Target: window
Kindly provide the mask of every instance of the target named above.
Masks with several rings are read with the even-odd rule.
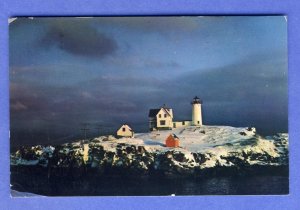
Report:
[[[200,121],[196,121],[198,122],[199,125],[200,123]]]
[[[183,120],[182,125],[185,125],[185,121],[184,122]]]
[[[159,114],[159,118],[161,118],[161,114]]]
[[[124,128],[123,126],[122,131],[125,132],[126,130],[125,126]]]
[[[164,118],[168,117],[167,116],[167,114],[164,114]]]
[[[164,120],[160,120],[160,125],[166,125],[166,121]]]

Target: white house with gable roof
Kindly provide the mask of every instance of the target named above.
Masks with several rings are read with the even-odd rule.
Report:
[[[161,108],[157,109],[151,109],[150,108],[148,118],[149,116],[149,126],[150,130],[165,130],[172,129],[173,125],[173,110],[165,106],[164,104]]]
[[[117,132],[117,136],[120,137],[132,137],[134,136],[134,132],[133,131],[127,124],[123,124],[118,130]]]

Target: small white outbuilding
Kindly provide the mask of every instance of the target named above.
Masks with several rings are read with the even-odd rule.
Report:
[[[131,137],[131,139],[134,135],[134,133],[132,129],[127,124],[123,124],[118,130],[117,132],[117,136],[120,137]]]

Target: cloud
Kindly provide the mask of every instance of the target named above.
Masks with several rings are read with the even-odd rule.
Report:
[[[11,130],[15,133],[29,133],[34,130],[45,136],[49,127],[60,137],[76,134],[80,135],[80,123],[85,122],[101,122],[105,125],[109,125],[112,133],[122,121],[131,123],[135,129],[141,128],[141,132],[147,128],[147,113],[150,108],[155,108],[165,103],[174,109],[175,120],[190,119],[191,113],[190,101],[196,94],[204,100],[203,109],[204,123],[209,124],[223,124],[237,126],[255,126],[269,134],[287,129],[287,87],[286,62],[282,56],[269,57],[259,55],[248,59],[254,62],[245,61],[203,72],[199,70],[187,73],[175,79],[171,78],[168,80],[145,76],[133,75],[100,76],[89,81],[67,86],[59,87],[46,84],[34,84],[30,82],[25,84],[11,83],[10,93],[11,99]],[[45,141],[39,137],[40,142]]]
[[[197,71],[187,73],[174,81],[172,90],[177,93],[177,101],[186,101],[188,95],[195,94],[204,100],[203,109],[206,123],[223,124],[238,126],[249,126],[249,124],[257,127],[262,130],[261,134],[271,134],[275,132],[287,132],[288,120],[288,94],[287,71],[287,64],[286,55],[275,52],[272,56],[260,54],[256,55],[234,64],[204,71],[196,70]],[[179,107],[183,105],[181,103],[177,103]]]
[[[104,64],[124,67],[128,68],[125,70],[128,71],[127,69],[137,69],[146,68],[155,70],[159,70],[168,68],[177,69],[182,68],[182,66],[179,62],[173,61],[166,61],[155,59],[149,58],[144,58],[140,56],[136,55],[125,55],[127,56],[111,57],[107,58]]]
[[[118,48],[116,41],[111,37],[109,37],[103,33],[100,32],[89,23],[80,19],[55,19],[50,22],[49,27],[45,35],[41,38],[41,42],[42,46],[50,47],[51,46],[56,46],[65,51],[72,54],[77,55],[89,57],[96,57],[101,58],[107,55],[113,54]]]
[[[250,56],[239,62],[213,69],[205,70],[206,71],[197,70],[187,73],[183,76],[177,79],[177,81],[181,81],[181,88],[183,87],[190,90],[198,90],[204,94],[209,99],[224,100],[231,101],[235,99],[250,99],[253,97],[269,95],[275,96],[280,89],[285,91],[287,87],[287,62],[286,55],[281,53],[273,53],[272,55],[260,54]],[[288,92],[283,92],[283,95],[287,95]],[[218,97],[214,97],[216,93]],[[282,97],[282,94],[278,95]]]
[[[157,32],[161,33],[176,31],[174,32],[183,31],[190,32],[198,28],[197,18],[193,17],[189,17],[159,16],[137,17],[131,16],[133,17],[108,17],[94,18],[93,21],[104,24],[116,25],[145,32]],[[197,17],[200,18],[202,17]]]
[[[16,102],[11,104],[11,110],[13,111],[17,111],[26,110],[27,108],[27,106],[26,106],[22,103],[20,101],[16,101]]]
[[[29,117],[31,113],[36,113],[37,115],[45,110],[49,109],[49,107],[47,101],[47,93],[45,93],[43,89],[39,86],[32,86],[29,84],[19,84],[11,82],[10,87],[10,107],[12,116],[16,116],[20,114],[20,113],[24,114],[28,114]]]

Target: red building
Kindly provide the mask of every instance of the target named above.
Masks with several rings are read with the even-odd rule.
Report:
[[[170,134],[166,139],[166,144],[165,142],[166,147],[179,147],[179,141],[180,141],[178,137],[174,134]]]

